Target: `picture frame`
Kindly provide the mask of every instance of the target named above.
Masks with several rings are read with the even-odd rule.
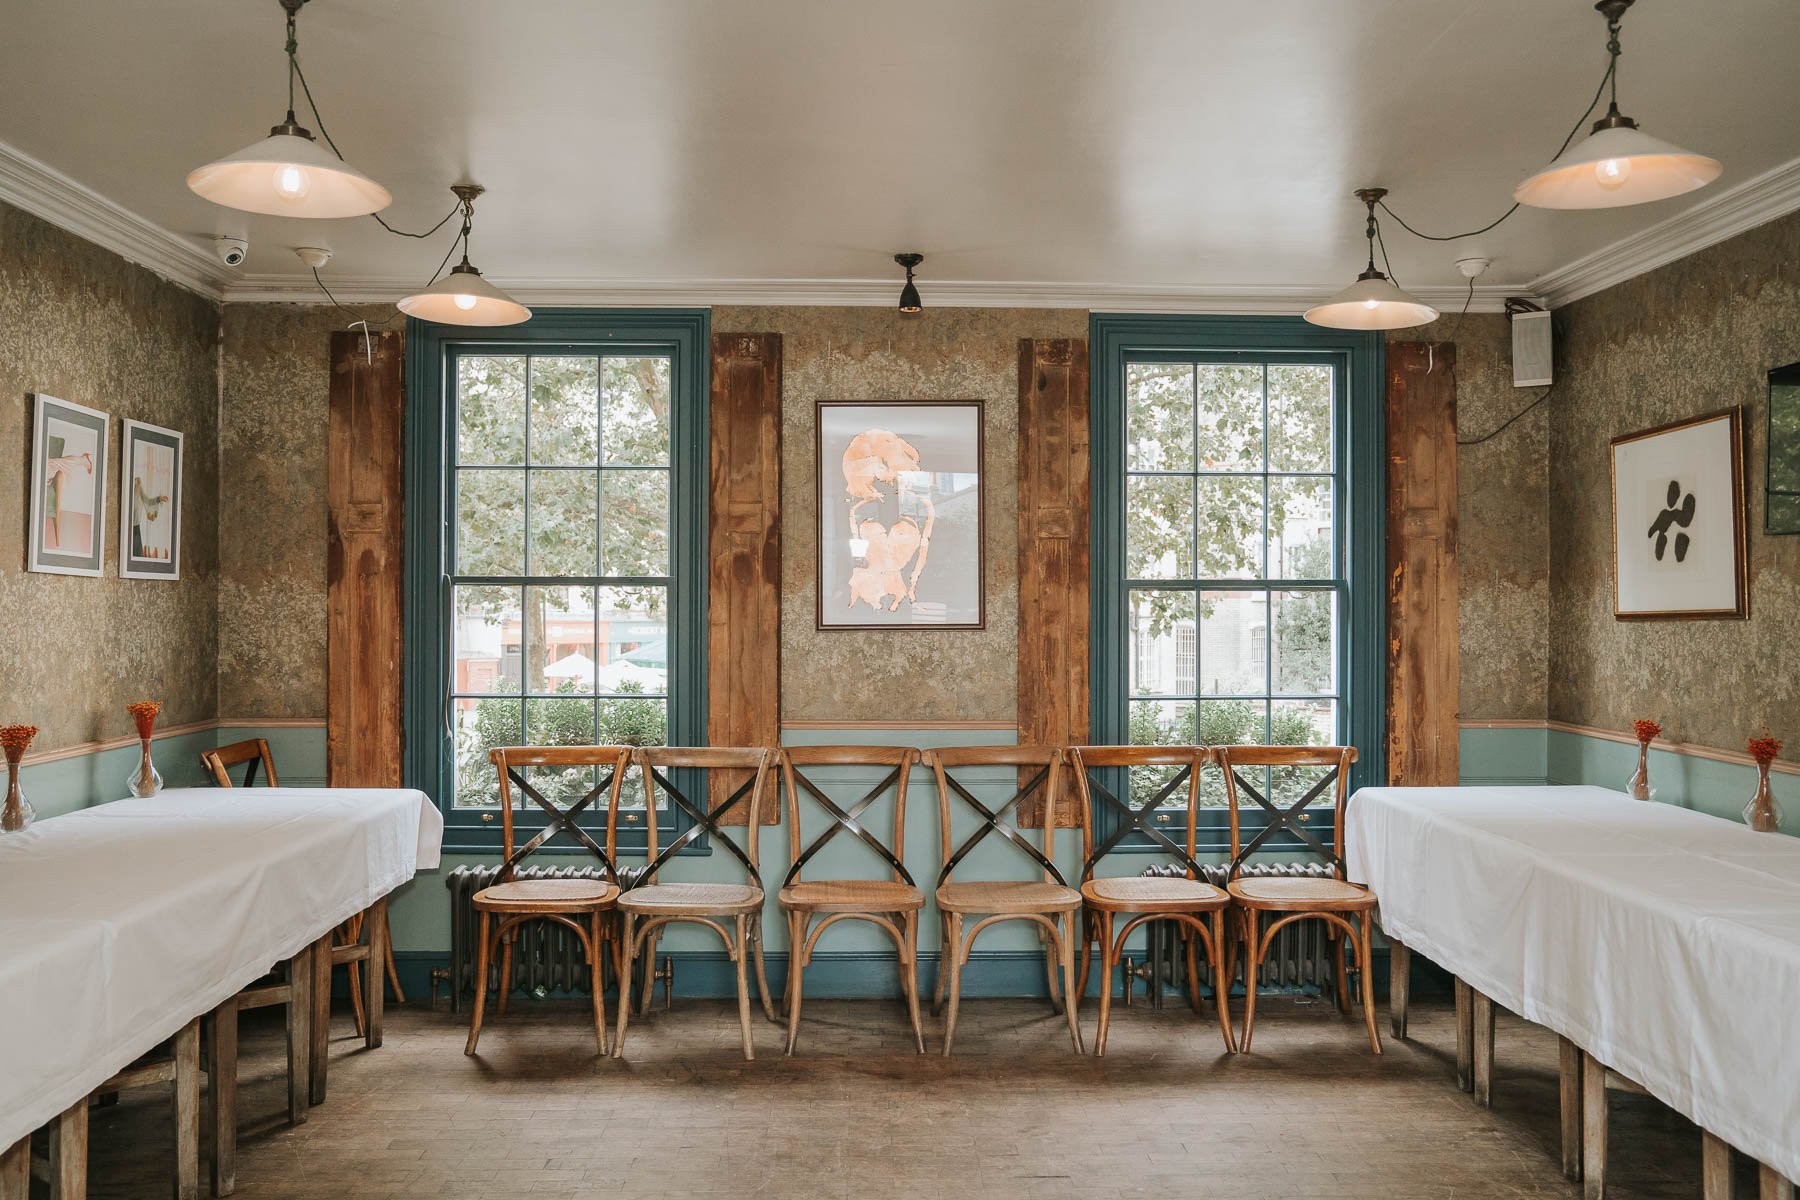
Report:
[[[815,406],[817,528],[816,621],[819,630],[860,629],[980,630],[986,627],[984,403],[976,399],[890,402],[824,401]]]
[[[127,419],[123,422],[121,444],[119,573],[122,578],[176,580],[180,578],[184,456],[184,434],[162,427]]]
[[[1614,614],[1618,620],[1695,619],[1745,619],[1749,612],[1742,408],[1734,407],[1616,437],[1610,442],[1614,538]]]
[[[98,577],[104,574],[105,522],[110,420],[108,414],[37,392],[34,396],[29,486],[31,490],[26,569],[33,572]]]
[[[1768,371],[1768,401],[1765,446],[1765,533],[1773,535],[1800,535],[1800,363],[1794,363]]]

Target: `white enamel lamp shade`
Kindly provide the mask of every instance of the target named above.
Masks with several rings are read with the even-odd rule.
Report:
[[[531,319],[531,311],[482,277],[478,271],[465,262],[455,267],[436,283],[398,301],[398,307],[403,313],[424,320],[447,324],[469,326],[503,326],[521,323]]]
[[[186,181],[191,190],[206,199],[229,208],[266,215],[322,219],[364,216],[387,208],[392,195],[378,183],[334,155],[297,126],[279,126],[268,137],[190,173]]]

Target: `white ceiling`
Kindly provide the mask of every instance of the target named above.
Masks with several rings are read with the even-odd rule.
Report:
[[[922,250],[921,290],[949,280],[1074,285],[1075,290],[1331,291],[1362,267],[1358,185],[1386,185],[1395,208],[1427,232],[1481,226],[1507,207],[1514,182],[1551,157],[1604,70],[1604,23],[1585,0],[762,0],[311,0],[300,17],[301,59],[338,146],[395,194],[389,222],[424,229],[450,209],[449,182],[482,182],[472,257],[493,280],[548,293],[614,283],[898,280],[893,251]],[[8,0],[0,51],[0,140],[155,225],[206,245],[217,231],[249,235],[252,255],[226,294],[293,287],[298,244],[334,250],[326,278],[355,295],[380,295],[429,276],[447,247],[448,229],[428,244],[389,236],[368,219],[314,223],[218,210],[185,189],[186,171],[263,135],[285,109],[281,11],[275,0]],[[1496,230],[1449,246],[1420,242],[1388,224],[1387,245],[1402,284],[1455,295],[1457,256],[1492,257],[1483,298],[1514,290],[1800,156],[1800,4],[1790,0],[1642,0],[1625,18],[1620,104],[1651,133],[1723,159],[1724,178],[1694,197],[1602,213],[1523,211]]]

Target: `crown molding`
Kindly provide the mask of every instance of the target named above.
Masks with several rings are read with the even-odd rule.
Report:
[[[220,300],[232,273],[194,241],[158,226],[11,145],[0,140],[0,200],[29,213],[112,252],[168,280],[214,300]]]
[[[896,303],[899,283],[890,278],[855,280],[797,279],[698,279],[662,281],[594,280],[492,276],[487,277],[523,304],[545,307],[665,307],[778,306],[887,307]],[[1055,308],[1109,312],[1256,315],[1295,315],[1333,295],[1333,287],[1171,287],[1068,283],[949,280],[920,283],[927,307]],[[222,297],[227,303],[330,303],[308,274],[247,275],[226,286]],[[366,277],[327,280],[334,296],[344,304],[391,303],[419,288],[417,278]],[[1506,298],[1529,293],[1523,285],[1488,284],[1476,286],[1470,312],[1501,312]],[[1414,288],[1415,295],[1446,313],[1460,312],[1468,293],[1467,287]]]
[[[1531,283],[1530,290],[1545,297],[1553,308],[1569,304],[1800,209],[1800,158],[1795,158],[1712,196],[1667,219],[1540,276]]]

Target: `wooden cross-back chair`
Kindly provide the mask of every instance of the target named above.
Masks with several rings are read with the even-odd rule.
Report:
[[[994,746],[935,749],[923,755],[934,773],[938,793],[942,859],[935,895],[942,922],[942,947],[934,994],[934,1011],[942,1006],[948,984],[944,1055],[951,1055],[961,992],[961,973],[977,935],[994,924],[1020,920],[1037,925],[1046,950],[1046,967],[1052,1004],[1065,1015],[1074,1051],[1083,1051],[1078,1023],[1074,949],[1083,903],[1081,893],[1069,885],[1054,861],[1056,815],[1064,757],[1056,747]],[[1041,872],[1041,880],[955,880],[956,869],[977,845],[992,834],[1027,857]],[[960,770],[1010,767],[1009,779],[1022,769],[1036,771],[1003,804],[991,809],[957,777]],[[1035,845],[1018,826],[1017,809],[1029,796],[1042,794],[1044,801],[1041,846]],[[951,795],[977,814],[982,824],[959,845],[954,842]],[[965,934],[965,918],[978,918]]]
[[[604,993],[604,969],[612,930],[607,919],[620,892],[614,854],[619,794],[632,759],[632,748],[620,746],[509,747],[492,749],[489,756],[499,775],[503,860],[495,883],[477,892],[472,902],[479,919],[475,998],[465,1053],[474,1055],[483,1021],[493,949],[499,947],[498,1014],[505,1016],[512,984],[513,945],[519,926],[538,920],[554,922],[572,930],[582,944],[589,965],[595,1038],[603,1057],[609,1049]],[[604,878],[515,879],[518,866],[560,832],[592,852],[601,865]],[[544,795],[525,773],[531,768],[592,768],[599,772],[596,783],[566,809]],[[524,843],[515,845],[514,789],[545,813],[545,825]],[[603,794],[607,799],[606,845],[602,846],[578,822]]]
[[[325,1102],[332,970],[341,966],[347,970],[355,1026],[367,1049],[381,1046],[385,978],[399,1002],[404,1003],[389,936],[385,896],[319,941],[216,1007],[209,1021],[213,1056],[235,1063],[238,1013],[251,1008],[284,1006],[288,1035],[289,1119],[296,1124],[304,1122],[308,1105]],[[220,788],[254,787],[259,767],[266,787],[279,787],[272,751],[264,738],[244,740],[201,752],[199,762]],[[235,1121],[235,1081],[220,1070],[211,1082],[219,1122]],[[235,1132],[221,1134],[221,1152],[215,1156],[213,1170],[229,1191],[235,1169]],[[245,764],[241,785],[233,781],[230,769]]]
[[[861,920],[883,929],[895,941],[901,985],[919,1054],[925,1051],[919,1008],[916,966],[918,919],[926,898],[903,863],[908,774],[918,752],[911,747],[823,746],[791,748],[781,753],[781,769],[786,792],[791,864],[777,897],[788,918],[790,954],[785,1000],[788,1018],[787,1053],[792,1054],[798,1038],[804,972],[821,935],[835,922]],[[883,862],[889,879],[802,879],[805,866],[832,840],[845,832]],[[805,770],[815,767],[886,768],[886,773],[846,809]],[[863,815],[890,792],[894,803],[891,841],[885,841],[862,821]],[[826,814],[829,823],[819,835],[802,847],[801,792]],[[813,917],[821,915],[824,919],[809,930]]]
[[[1203,881],[1195,855],[1201,775],[1213,755],[1205,747],[1091,746],[1071,750],[1071,766],[1080,796],[1084,857],[1080,888],[1091,922],[1084,935],[1077,995],[1085,995],[1092,943],[1099,940],[1102,956],[1099,1021],[1094,1050],[1097,1057],[1105,1053],[1109,1029],[1114,972],[1127,939],[1138,927],[1159,919],[1174,922],[1185,929],[1187,982],[1192,1011],[1202,1011],[1196,949],[1204,944],[1211,970],[1221,1032],[1228,1052],[1237,1049],[1228,1006],[1229,984],[1224,961],[1226,940],[1225,915],[1232,899],[1225,890]],[[1183,877],[1095,877],[1100,862],[1133,839],[1148,840],[1155,849],[1172,857],[1183,871]],[[1170,777],[1139,805],[1132,804],[1129,787],[1117,796],[1096,774],[1134,768],[1164,768]],[[1185,844],[1174,842],[1154,823],[1155,814],[1181,791],[1186,791]],[[1097,842],[1094,823],[1102,805],[1112,818],[1109,836]],[[1114,921],[1122,916],[1124,923],[1115,933]]]
[[[754,1060],[746,960],[754,954],[757,990],[766,1016],[774,1021],[763,956],[761,926],[764,892],[758,866],[758,842],[765,787],[774,753],[761,749],[694,747],[639,748],[635,760],[642,772],[645,794],[649,862],[638,883],[620,895],[616,905],[623,918],[621,980],[630,980],[633,961],[664,926],[674,923],[699,924],[720,935],[735,969],[744,1059]],[[703,837],[710,837],[723,856],[734,860],[747,877],[744,884],[661,881],[661,872],[681,851]],[[713,789],[702,782],[697,803],[677,786],[670,773],[683,770],[750,772],[740,785],[714,804]],[[659,788],[693,824],[659,851],[657,835],[656,794]],[[612,1055],[622,1057],[631,1005],[621,998]],[[742,805],[748,820],[741,845],[727,832],[720,819],[739,810]],[[653,973],[645,971],[647,997]]]
[[[1220,746],[1213,751],[1225,775],[1232,858],[1227,886],[1240,915],[1240,934],[1245,950],[1246,1002],[1241,1049],[1249,1052],[1255,1019],[1258,969],[1277,931],[1307,918],[1325,921],[1336,945],[1335,986],[1340,1011],[1348,1012],[1346,944],[1354,941],[1360,977],[1360,996],[1371,1049],[1381,1054],[1374,1004],[1370,950],[1372,915],[1378,901],[1370,889],[1348,882],[1341,854],[1350,767],[1359,757],[1354,747],[1260,746]],[[1307,851],[1325,860],[1331,869],[1332,877],[1244,875],[1246,864],[1285,831]],[[1297,800],[1284,804],[1263,793],[1265,767],[1277,771],[1290,768],[1316,768],[1323,772]],[[1307,807],[1329,794],[1333,805],[1333,842],[1327,847],[1304,820]],[[1247,795],[1269,818],[1264,828],[1247,841],[1241,836],[1240,795]],[[1254,768],[1255,782],[1245,773]]]

